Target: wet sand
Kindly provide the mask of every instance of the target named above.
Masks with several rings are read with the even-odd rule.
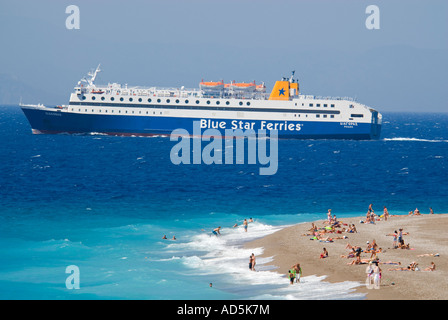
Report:
[[[390,216],[387,221],[377,221],[373,224],[364,224],[359,222],[365,217],[344,218],[338,219],[344,224],[355,224],[358,233],[329,233],[329,237],[339,237],[346,236],[348,239],[336,239],[332,242],[321,242],[317,240],[310,240],[313,236],[305,235],[311,227],[311,223],[300,224],[288,227],[268,236],[247,243],[246,247],[251,248],[264,247],[263,257],[274,257],[268,265],[273,265],[277,268],[277,272],[285,274],[285,283],[289,283],[286,274],[293,264],[300,263],[303,271],[303,277],[311,275],[326,276],[325,281],[332,282],[357,281],[361,284],[355,291],[365,294],[367,300],[448,300],[448,286],[446,281],[448,274],[448,214],[424,214],[417,216]],[[348,255],[347,244],[358,246],[365,250],[367,246],[366,242],[375,240],[382,252],[377,254],[382,272],[380,289],[367,289],[365,284],[367,264],[353,265],[347,265],[355,258],[342,258],[341,255]],[[393,249],[393,237],[387,235],[392,233],[402,227],[404,232],[410,233],[403,236],[405,244],[410,244],[410,249]],[[420,271],[392,271],[388,269],[401,267],[405,268],[413,261],[418,263]],[[324,259],[319,259],[324,246],[330,255]],[[423,271],[430,266],[433,261],[436,266],[436,271]],[[313,222],[318,228],[326,226],[323,220]],[[363,252],[360,259],[369,259],[372,254]],[[400,265],[384,264],[389,261],[402,263]],[[436,253],[440,256],[418,256]]]

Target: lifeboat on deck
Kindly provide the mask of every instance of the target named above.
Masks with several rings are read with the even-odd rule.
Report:
[[[234,81],[230,84],[230,88],[234,91],[239,92],[251,92],[255,91],[256,86],[255,81],[253,82],[248,83],[240,82],[242,83],[237,83]]]
[[[256,92],[265,93],[266,91],[266,87],[264,83],[260,84],[255,86],[257,87],[255,88]]]
[[[213,92],[222,91],[224,88],[224,83],[223,81],[217,82],[212,82],[214,81],[209,82],[205,82],[202,80],[199,85],[201,90],[202,90],[205,92]]]

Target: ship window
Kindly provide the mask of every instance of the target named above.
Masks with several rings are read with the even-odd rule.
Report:
[[[220,103],[220,101],[216,101],[216,104],[219,105]]]
[[[330,118],[334,118],[334,115],[330,115]]]
[[[327,115],[323,115],[323,118],[327,118]]]
[[[105,99],[104,95],[102,98],[101,96],[101,100],[104,101]]]
[[[129,98],[129,101],[132,102],[133,100],[133,98]]]
[[[248,105],[246,106],[250,106],[250,102],[245,103]]]
[[[226,105],[229,105],[231,103],[228,101],[226,101]]]
[[[127,114],[128,112],[126,109],[125,113]]]
[[[323,107],[327,107],[329,105],[325,104],[324,103]]]
[[[111,110],[111,113],[114,113],[114,110]]]
[[[92,96],[91,99],[94,100],[97,98],[94,96]]]
[[[122,96],[120,99],[120,101],[123,101],[124,100]]]
[[[365,115],[361,114],[351,114],[351,117],[356,117],[361,118]]]
[[[113,101],[114,101],[114,97],[111,97],[110,100]]]
[[[82,96],[82,100],[85,100],[87,98],[84,96]]]
[[[210,101],[208,99],[206,103],[209,104],[210,104]]]
[[[334,107],[336,106],[333,104],[331,104],[332,109]]]
[[[146,114],[148,114],[148,111],[146,111]]]
[[[320,107],[320,104],[316,104],[316,107]]]
[[[94,109],[92,109],[92,112],[94,112]]]
[[[134,114],[134,111],[132,111],[132,114]]]
[[[151,98],[147,98],[149,99],[146,101],[151,102],[152,101]]]
[[[160,103],[161,101],[161,99],[157,99],[157,102]]]
[[[189,100],[185,100],[185,103],[188,104],[189,102]]]
[[[311,103],[310,102],[309,107],[313,107],[313,104]]]
[[[105,110],[105,113],[107,113],[107,110]]]
[[[170,103],[170,99],[166,99],[166,103]]]
[[[179,103],[179,100],[177,98],[175,102],[178,103]]]
[[[316,118],[320,118],[320,114],[316,114]]]
[[[243,105],[243,102],[240,101],[239,104],[240,106]]]
[[[199,100],[196,100],[196,104],[199,104]]]
[[[85,109],[85,112],[87,112],[87,109]]]
[[[121,110],[117,111],[120,113],[121,113]]]
[[[141,102],[142,102],[142,98],[139,98],[138,101]]]
[[[139,114],[141,114],[141,111],[139,111]]]

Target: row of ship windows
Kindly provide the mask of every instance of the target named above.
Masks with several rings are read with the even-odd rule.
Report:
[[[96,100],[96,96],[92,96],[90,100],[95,101]],[[148,98],[146,102],[151,103],[152,102],[152,98]],[[131,97],[127,99],[129,102],[133,102],[133,98]],[[165,100],[166,104],[171,102],[170,98]],[[110,101],[115,101],[115,97],[110,97]],[[121,97],[120,97],[119,101],[123,102],[125,98]],[[174,103],[180,103],[180,99],[176,99]],[[187,104],[190,103],[188,99],[184,101],[186,105]],[[156,101],[161,104],[161,100],[159,97]],[[319,103],[314,106],[318,107],[321,107],[321,103]],[[105,101],[105,97],[103,96],[102,95],[101,100],[101,101]],[[143,102],[142,98],[138,98],[138,102]],[[244,104],[241,100],[239,103],[240,107]],[[313,107],[314,105],[313,103],[309,103],[309,107]],[[330,107],[333,108],[335,107],[335,104],[330,104]],[[328,107],[328,104],[322,104],[323,107]],[[86,96],[82,96],[82,100],[86,100]],[[195,100],[196,104],[199,104],[200,102],[199,100]],[[217,106],[218,104],[219,106],[220,102],[218,99],[216,102]],[[229,105],[230,103],[229,101],[225,101],[226,105]],[[250,106],[250,102],[246,102],[246,106]],[[210,100],[207,100],[206,103],[209,104],[211,103]],[[304,106],[304,103],[302,103],[302,106]],[[297,102],[295,105],[297,106]]]
[[[313,103],[309,103],[309,107],[313,107],[314,105]],[[330,107],[333,108],[335,107],[335,104],[330,104]],[[319,103],[315,105],[317,106],[315,107],[321,107],[321,104]],[[323,104],[322,103],[323,107],[328,107],[328,104]],[[304,106],[304,103],[302,103],[302,106]],[[297,102],[295,105],[297,106]]]
[[[294,117],[301,117],[301,114],[294,114]],[[315,115],[316,118],[320,118],[321,117],[320,113]],[[327,115],[325,114],[323,115],[322,116],[323,118],[327,118]],[[106,109],[105,108],[104,113],[108,113],[108,110]],[[114,109],[110,110],[110,113],[114,113]],[[330,118],[334,118],[334,115],[329,115]],[[128,114],[128,110],[125,110],[124,113],[127,114]],[[150,114],[150,112],[145,110],[146,114]],[[71,111],[75,111],[75,109],[71,107]],[[135,114],[134,110],[129,113],[134,114]],[[142,114],[142,111],[138,111],[138,114]],[[153,111],[152,114],[155,115],[156,113],[157,112]],[[79,107],[78,112],[82,112],[80,108]],[[85,112],[88,112],[88,109],[84,109]],[[118,110],[118,113],[121,113],[122,110]],[[101,113],[102,112],[101,109],[97,110]],[[162,112],[157,113],[161,116]],[[309,114],[305,114],[306,119],[308,115]],[[94,108],[93,110],[92,108],[92,112],[95,112]],[[143,114],[145,114],[144,112]]]
[[[148,98],[146,102],[151,103],[152,102],[152,98]],[[133,102],[133,98],[131,97],[127,99],[129,102]],[[166,104],[171,102],[170,98],[165,100]],[[92,96],[90,100],[96,100],[96,96]],[[110,101],[115,101],[115,97],[110,97]],[[125,98],[121,97],[120,97],[119,101],[123,102]],[[174,103],[180,103],[180,99],[176,99]],[[160,98],[156,100],[159,104],[162,102]],[[86,100],[86,96],[82,96],[81,98],[82,100]],[[103,96],[102,95],[101,100],[101,101],[105,101],[105,97]],[[138,98],[138,102],[143,102],[142,98]],[[184,100],[185,104],[187,104],[191,101],[187,100]],[[194,103],[198,104],[201,102],[197,99]],[[240,107],[244,104],[241,100],[239,103]],[[229,101],[225,101],[226,105],[229,105],[230,103]],[[250,102],[246,102],[246,106],[250,106]],[[211,103],[210,100],[207,100],[206,103],[209,104]],[[216,103],[218,106],[220,103],[219,99]]]

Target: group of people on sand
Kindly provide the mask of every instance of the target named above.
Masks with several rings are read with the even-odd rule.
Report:
[[[317,227],[313,222],[311,227],[306,234],[302,234],[305,236],[312,236],[309,240],[317,240],[323,242],[332,242],[336,239],[347,239],[348,237],[344,235],[342,236],[332,235],[335,234],[341,234],[345,232],[350,233],[357,233],[357,230],[354,224],[346,224],[338,220],[335,215],[331,216],[331,208],[328,211],[328,219],[323,223],[329,225],[322,227]]]
[[[420,271],[420,269],[417,262],[413,261],[407,267],[403,267],[391,268],[387,270],[389,271]],[[424,269],[424,271],[435,271],[436,267],[434,262],[431,262],[430,266]]]
[[[393,234],[386,234],[389,236],[393,236],[393,249],[398,249],[396,248],[405,249],[410,249],[410,244],[405,244],[404,240],[403,235],[409,235],[409,232],[404,232],[402,228],[401,227],[397,233],[397,230],[395,230]]]

